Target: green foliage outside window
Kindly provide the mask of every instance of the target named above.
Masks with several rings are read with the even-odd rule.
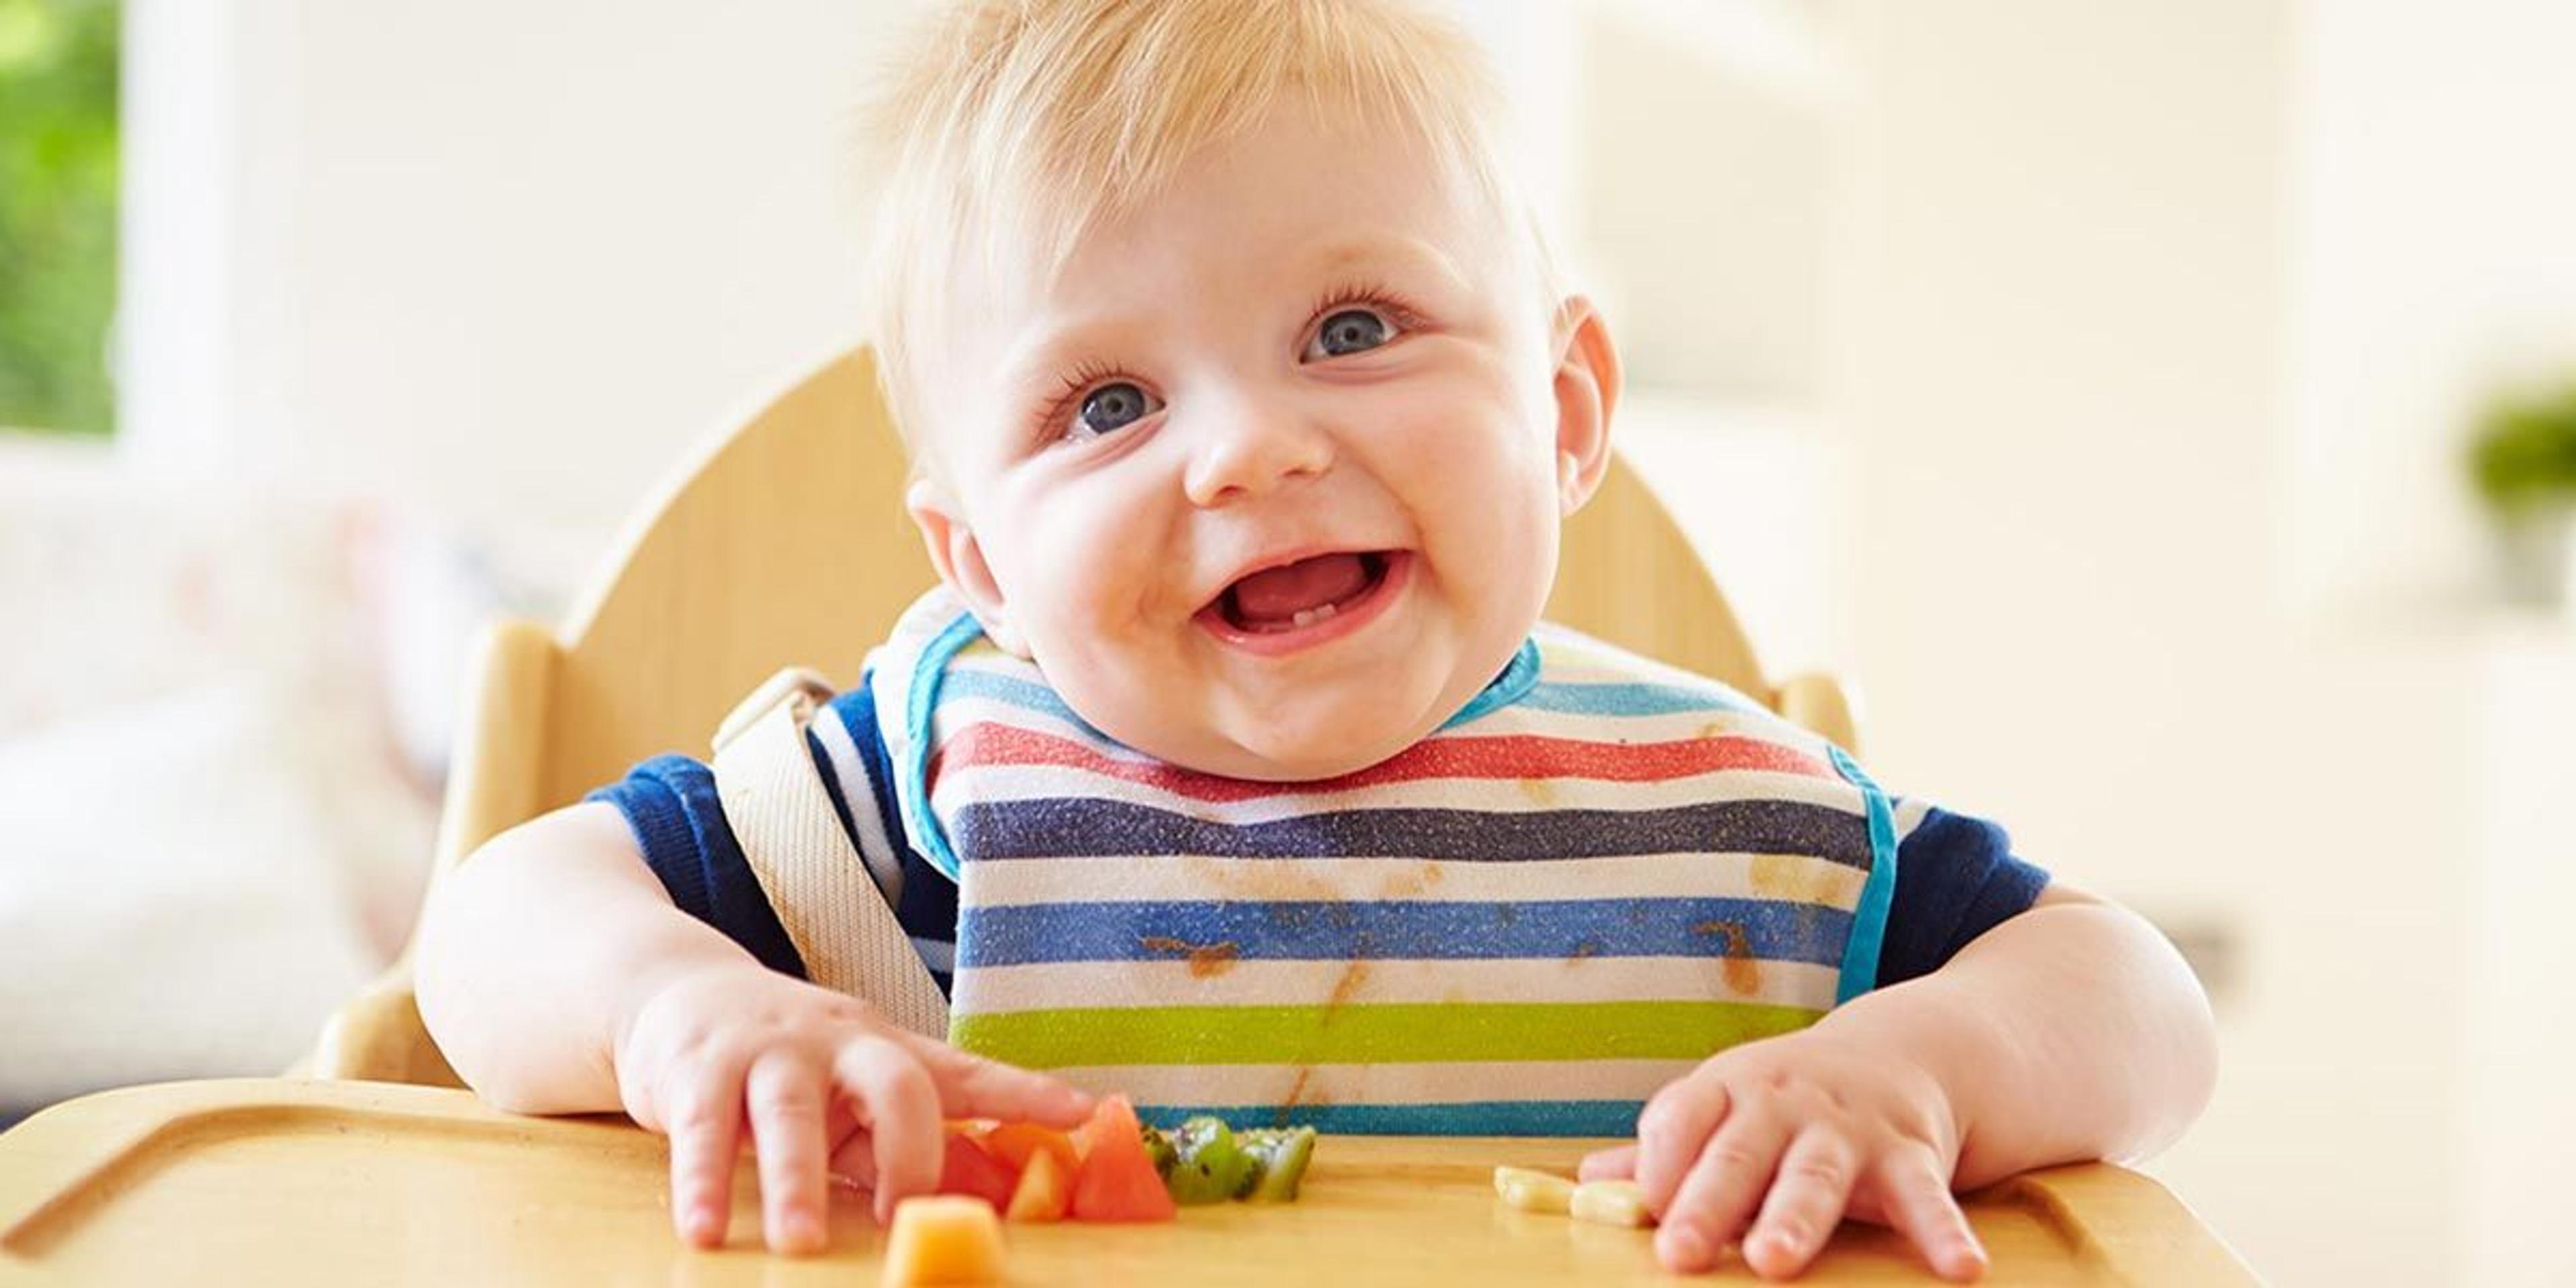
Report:
[[[115,0],[0,0],[0,426],[105,435],[113,426],[113,401],[107,361],[107,333],[116,295],[118,167],[118,9]]]

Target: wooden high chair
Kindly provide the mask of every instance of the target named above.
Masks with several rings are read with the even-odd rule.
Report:
[[[888,1246],[860,1198],[835,1193],[828,1254],[790,1259],[761,1254],[755,1168],[737,1168],[731,1246],[711,1253],[683,1247],[670,1232],[664,1142],[611,1116],[535,1119],[497,1112],[454,1086],[456,1078],[419,1022],[407,957],[330,1022],[306,1071],[320,1077],[166,1083],[101,1093],[47,1109],[0,1136],[0,1281],[275,1283],[636,1281],[772,1285],[877,1283]],[[836,358],[725,438],[648,510],[563,632],[505,622],[487,634],[453,771],[432,886],[488,837],[615,778],[637,759],[671,748],[702,749],[731,705],[784,663],[854,679],[865,652],[932,577],[899,499],[906,476],[864,351]],[[1663,1283],[1647,1234],[1498,1208],[1489,1177],[1500,1163],[1568,1172],[1600,1140],[1336,1136],[1295,1204],[1202,1207],[1165,1226],[1015,1225],[1009,1238],[1012,1283],[1111,1283],[1159,1273],[1300,1285],[1325,1264],[1347,1285]],[[1599,497],[1570,528],[1550,616],[1636,650],[1717,677],[1848,746],[1851,712],[1830,679],[1766,683],[1734,618],[1668,516],[1630,470],[1615,465]],[[2004,1282],[2251,1284],[2255,1277],[2177,1201],[2149,1178],[2103,1163],[2031,1172],[1967,1197],[1966,1209]],[[1924,1282],[1920,1261],[1891,1231],[1846,1223],[1809,1278],[1839,1283]]]
[[[643,757],[677,749],[704,756],[710,735],[733,705],[783,665],[809,665],[845,683],[934,576],[902,502],[909,470],[879,396],[872,355],[862,347],[829,361],[717,443],[639,514],[607,571],[578,602],[560,633],[529,622],[498,622],[483,639],[454,756],[430,889],[486,839],[614,780]],[[1595,499],[1568,525],[1548,617],[1632,650],[1719,679],[1850,750],[1856,745],[1851,706],[1833,678],[1813,675],[1769,682],[1727,602],[1662,505],[1625,463],[1615,461]],[[319,1078],[461,1085],[420,1022],[408,953],[327,1024],[308,1070]]]

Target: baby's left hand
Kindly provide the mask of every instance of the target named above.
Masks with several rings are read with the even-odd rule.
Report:
[[[1949,1189],[1962,1144],[1949,1097],[1933,1073],[1903,1052],[1850,1036],[1812,1029],[1728,1049],[1655,1094],[1639,1117],[1639,1143],[1597,1153],[1583,1162],[1584,1179],[1633,1175],[1649,1208],[1659,1216],[1656,1251],[1667,1268],[1686,1273],[1708,1269],[1739,1235],[1744,1260],[1758,1274],[1775,1279],[1796,1275],[1809,1265],[1845,1214],[1891,1226],[1910,1237],[1944,1278],[1969,1281],[1983,1273],[1987,1260]]]

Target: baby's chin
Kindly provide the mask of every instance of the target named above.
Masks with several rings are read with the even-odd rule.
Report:
[[[1102,727],[1123,743],[1179,768],[1223,777],[1262,782],[1311,782],[1363,770],[1393,757],[1428,734],[1439,723],[1426,712],[1419,720],[1396,722],[1382,704],[1359,718],[1300,719],[1296,722],[1218,719],[1211,725],[1189,730],[1139,730],[1136,738]]]

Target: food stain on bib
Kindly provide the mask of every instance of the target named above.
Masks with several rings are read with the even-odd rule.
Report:
[[[1754,958],[1745,928],[1740,922],[1724,920],[1708,920],[1691,926],[1692,933],[1700,935],[1718,935],[1724,937],[1723,974],[1727,987],[1740,995],[1750,995],[1760,990],[1762,975],[1760,963]]]
[[[1202,945],[1175,938],[1162,936],[1144,936],[1139,939],[1140,947],[1150,952],[1182,954],[1186,956],[1189,973],[1194,978],[1206,978],[1222,974],[1232,969],[1240,957],[1239,945],[1232,940]]]

